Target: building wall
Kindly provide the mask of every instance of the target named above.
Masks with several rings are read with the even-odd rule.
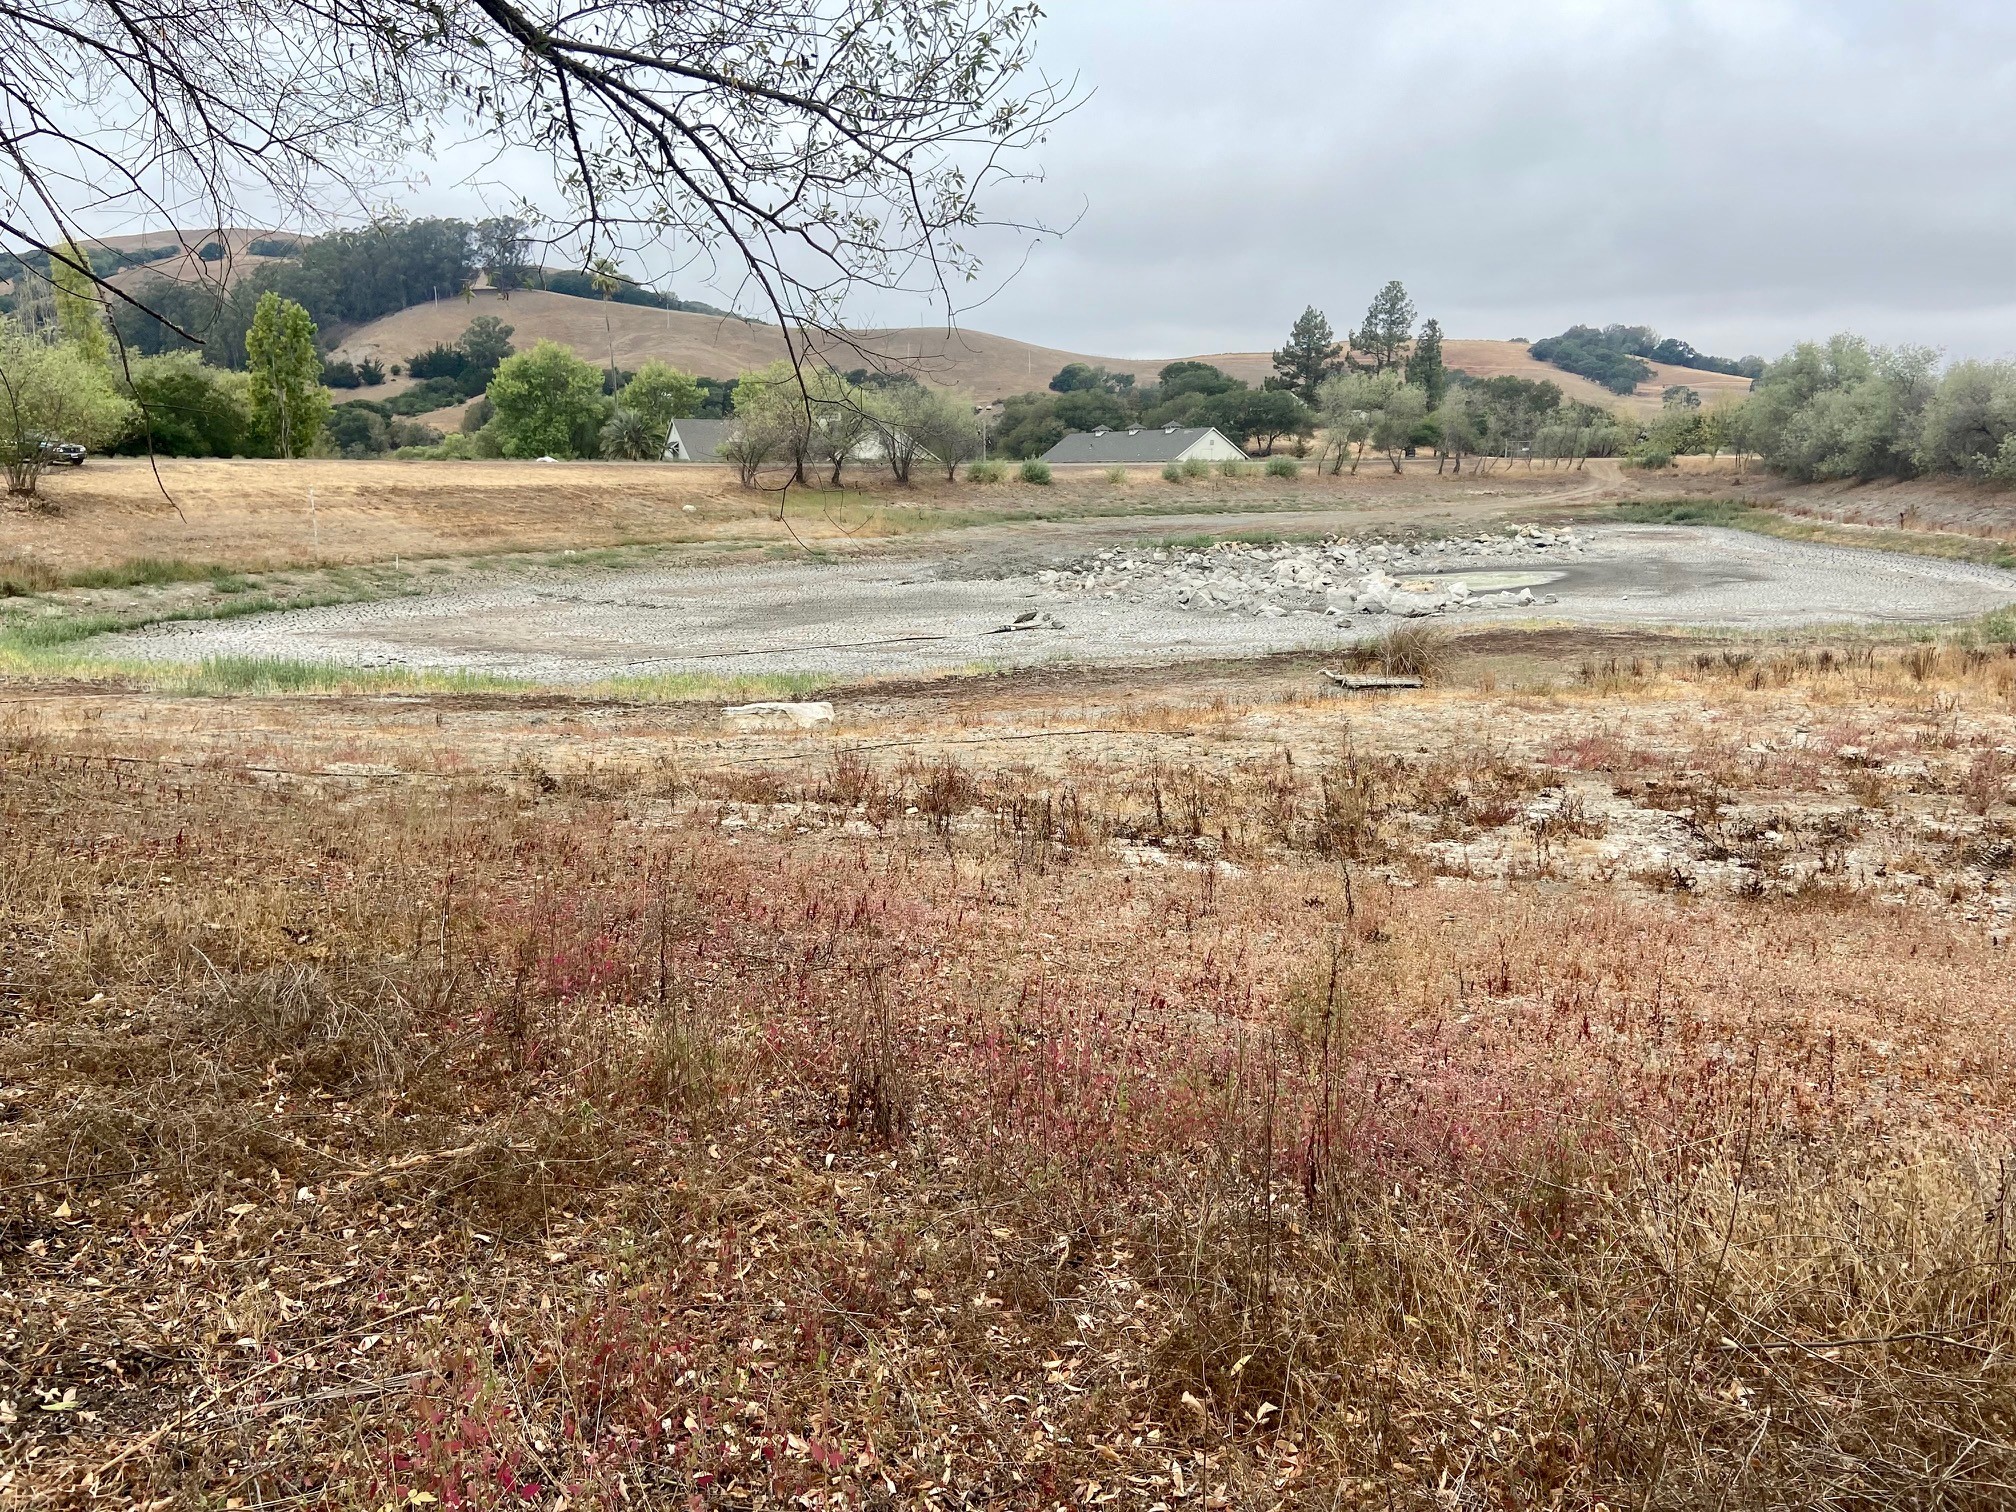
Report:
[[[1244,458],[1245,453],[1217,432],[1213,430],[1202,437],[1183,452],[1179,460],[1186,461],[1193,459],[1208,461],[1236,460]]]

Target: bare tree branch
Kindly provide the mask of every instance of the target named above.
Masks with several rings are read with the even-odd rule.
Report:
[[[964,239],[982,224],[980,200],[1074,103],[1072,86],[1030,76],[1039,8],[1026,0],[194,0],[0,0],[0,234],[39,251],[67,241],[80,215],[163,227],[188,223],[192,204],[205,224],[257,223],[282,214],[328,220],[328,186],[345,186],[364,210],[391,163],[430,149],[436,132],[463,122],[502,148],[537,148],[553,161],[568,208],[554,229],[588,256],[677,240],[744,270],[786,331],[796,361],[838,332],[849,295],[864,288],[928,297],[953,321],[980,264]],[[106,297],[133,300],[100,278]]]

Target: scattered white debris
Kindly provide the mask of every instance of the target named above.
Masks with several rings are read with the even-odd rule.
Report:
[[[1135,603],[1161,603],[1202,612],[1272,618],[1301,613],[1343,617],[1356,614],[1419,617],[1476,609],[1525,607],[1559,600],[1517,580],[1524,575],[1547,581],[1552,564],[1580,554],[1585,547],[1574,531],[1527,525],[1507,534],[1404,542],[1358,542],[1339,537],[1318,542],[1259,545],[1227,541],[1200,548],[1107,548],[1072,566],[1039,572],[1037,582],[1056,592]],[[1003,629],[1038,628],[1033,613]],[[1450,576],[1459,566],[1466,576]]]
[[[1061,620],[1046,611],[1030,610],[1018,615],[1011,621],[987,633],[1009,633],[1038,630],[1051,630],[1060,631],[1065,628]]]
[[[792,727],[806,729],[833,723],[834,714],[831,702],[816,702],[761,702],[725,708],[722,712],[723,719],[741,729]]]

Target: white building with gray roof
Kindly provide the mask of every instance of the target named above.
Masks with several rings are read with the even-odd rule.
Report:
[[[682,418],[672,421],[663,454],[664,460],[713,463],[722,461],[720,451],[728,422],[723,419]]]
[[[1181,463],[1193,460],[1212,462],[1244,459],[1246,453],[1214,427],[1185,427],[1171,425],[1159,427],[1104,428],[1068,434],[1041,458],[1048,464],[1100,464],[1115,465]]]

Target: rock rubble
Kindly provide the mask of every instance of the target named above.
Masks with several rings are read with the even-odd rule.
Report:
[[[1526,568],[1542,570],[1580,554],[1585,548],[1573,530],[1526,525],[1510,533],[1406,542],[1356,541],[1341,536],[1314,543],[1252,544],[1229,541],[1202,547],[1109,548],[1071,566],[1038,574],[1039,583],[1072,597],[1163,604],[1199,612],[1271,618],[1292,614],[1418,616],[1555,603],[1555,595],[1534,592],[1531,586],[1475,592],[1461,574],[1510,573]]]

